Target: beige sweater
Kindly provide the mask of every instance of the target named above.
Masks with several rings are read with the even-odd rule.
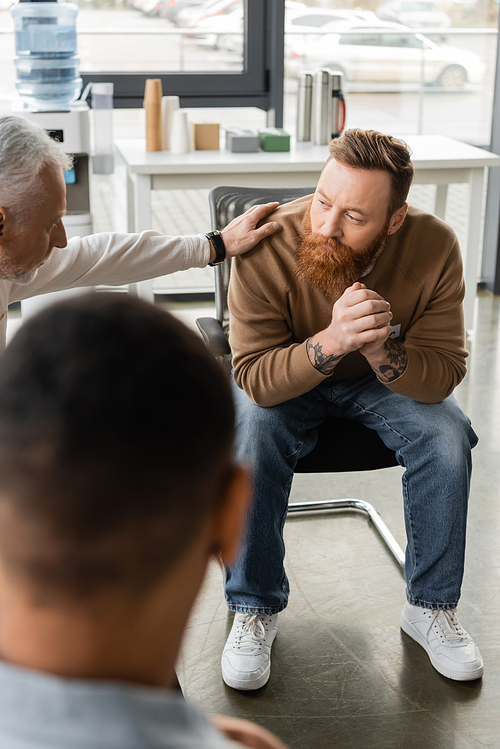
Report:
[[[272,217],[281,224],[281,231],[267,239],[243,257],[234,259],[229,296],[230,320],[230,342],[232,348],[235,380],[257,405],[269,407],[308,392],[327,378],[313,367],[306,352],[306,339],[330,325],[335,296],[328,297],[298,280],[295,265],[298,237],[311,197],[306,197],[280,207]],[[428,403],[440,402],[451,393],[467,372],[463,310],[464,286],[460,248],[453,230],[437,217],[410,206],[405,222],[395,235],[388,237],[383,251],[372,270],[362,281],[391,304],[394,339],[404,344],[408,358],[408,368],[399,378],[385,385],[392,391]],[[371,370],[364,356],[355,352],[344,357],[335,368],[332,380],[360,377]]]

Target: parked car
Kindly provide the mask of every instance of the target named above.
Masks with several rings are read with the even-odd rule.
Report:
[[[198,28],[199,24],[207,21],[213,23],[208,19],[219,19],[225,15],[232,12],[235,7],[244,7],[244,0],[211,0],[196,8],[188,9],[178,15],[177,23],[184,28]]]
[[[187,8],[178,14],[178,22],[185,27],[190,28],[194,27],[202,19],[216,14],[221,15],[220,9],[224,10],[225,7],[233,5],[229,0],[206,0],[203,4]],[[287,12],[291,10],[303,12],[309,8],[305,4],[294,0],[285,0],[285,9]]]
[[[178,16],[182,19],[184,28],[192,28],[196,33],[196,39],[200,44],[242,55],[243,48],[243,38],[244,4],[243,0],[211,0],[196,9],[189,9]],[[285,0],[285,18],[287,18],[289,8],[296,12],[308,7],[300,3],[289,0]]]
[[[373,11],[366,11],[359,9],[346,9],[338,8],[334,10],[313,8],[298,11],[290,10],[285,17],[285,52],[290,46],[298,55],[307,55],[307,51],[316,41],[321,39],[323,34],[344,28],[348,24],[372,26],[381,23]]]
[[[343,30],[325,34],[309,43],[305,52],[301,44],[296,49],[291,41],[287,42],[287,72],[293,76],[302,70],[318,67],[328,67],[343,72],[347,81],[378,82],[395,82],[435,84],[448,88],[460,88],[466,83],[479,84],[483,78],[485,67],[479,56],[470,51],[446,45],[438,45],[422,35],[401,24],[390,23],[371,27],[346,24]]]
[[[304,8],[298,10],[291,7],[287,10],[285,22],[285,32],[302,32],[306,34],[324,30],[326,26],[336,22],[340,23],[351,22],[376,22],[376,14],[372,11],[367,11],[359,9],[346,9],[338,8],[334,9]]]
[[[449,28],[452,24],[452,20],[449,15],[436,5],[428,0],[389,0],[378,7],[376,11],[377,16],[383,20],[401,23],[414,28]]]
[[[179,14],[188,8],[199,6],[205,3],[205,0],[161,0],[161,7],[159,15],[164,18],[166,18],[176,23],[178,19]]]
[[[223,14],[215,16],[211,16],[201,19],[193,30],[196,34],[195,40],[198,44],[216,49],[224,49],[228,51],[235,51],[239,44],[243,47],[243,37],[244,3],[238,0],[227,8]]]
[[[134,8],[141,10],[145,15],[153,17],[159,16],[162,8],[162,0],[134,0]]]
[[[293,26],[294,30],[304,31],[306,35],[316,30],[318,23],[332,22],[332,15],[333,11],[323,11],[320,16],[317,10],[295,0],[285,0],[285,29],[287,29],[292,19],[296,18],[301,19],[302,17],[306,18],[306,26]],[[232,35],[225,33],[220,35],[218,45],[219,49],[235,53],[239,55],[243,55],[243,37],[240,29],[238,34]],[[368,11],[364,12],[339,10],[341,11],[335,11],[335,17],[343,20],[361,17],[366,13],[367,16],[376,20],[375,13]],[[308,25],[311,22],[312,26]]]

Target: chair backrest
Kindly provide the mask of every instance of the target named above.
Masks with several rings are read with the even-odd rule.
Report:
[[[347,419],[328,420],[318,428],[318,445],[310,454],[298,462],[296,472],[302,473],[337,472],[371,470],[398,465],[395,454],[385,446],[377,433],[366,428],[363,424]],[[277,201],[283,204],[313,193],[316,187],[292,188],[251,188],[228,186],[221,186],[212,189],[209,194],[212,228],[220,230],[237,216],[256,204]],[[228,334],[229,318],[227,299],[231,268],[230,259],[215,267],[215,286],[216,316],[225,333]]]
[[[282,188],[261,188],[229,186],[219,186],[210,191],[209,196],[212,230],[221,230],[232,220],[256,204],[277,201],[281,204],[289,202],[314,192],[316,187]],[[227,299],[231,268],[231,262],[230,259],[215,267],[215,288],[216,316],[226,333],[228,328],[228,316]]]

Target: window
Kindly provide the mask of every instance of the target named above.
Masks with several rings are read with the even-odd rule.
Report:
[[[283,10],[279,3],[267,3],[263,0],[218,0],[212,3],[177,0],[106,0],[77,0],[80,4],[77,26],[80,69],[84,87],[90,82],[111,81],[114,85],[116,108],[127,107],[141,108],[146,78],[161,77],[163,92],[181,96],[181,106],[211,107],[215,106],[255,107],[274,112],[275,124],[281,124],[283,67]],[[15,82],[13,25],[9,9],[0,6],[0,98],[11,99],[15,92]]]
[[[80,33],[82,65],[81,70],[83,82],[111,80],[115,87],[115,106],[141,106],[146,77],[161,77],[164,92],[181,96],[182,106],[255,106],[268,107],[268,90],[266,48],[266,33],[272,20],[272,14],[266,11],[264,0],[220,0],[209,7],[158,1],[152,10],[150,6],[140,7],[147,0],[134,0],[135,9],[118,9],[120,18],[124,20],[124,10],[136,14],[135,24],[127,17],[126,27],[116,28],[113,16],[108,10],[94,10],[103,18],[92,28]],[[96,40],[113,48],[113,54],[96,60]],[[232,39],[232,50],[224,49],[227,39]],[[129,54],[132,43],[134,54]]]
[[[346,100],[347,126],[376,129],[399,134],[442,134],[480,146],[487,146],[490,141],[497,53],[498,21],[498,7],[490,3],[487,7],[467,2],[435,3],[408,0],[413,16],[404,20],[384,15],[389,9],[401,11],[403,3],[397,0],[376,5],[376,12],[338,10],[339,15],[350,14],[341,22],[317,28],[301,35],[292,23],[291,10],[285,25],[285,111],[284,128],[295,133],[297,80],[300,73],[327,66],[343,73],[343,92]],[[315,13],[312,6],[309,14],[293,12],[293,21]],[[323,5],[322,0],[309,0],[317,6]],[[412,27],[412,31],[402,29],[400,23]],[[327,15],[318,8],[316,15]],[[365,15],[355,19],[354,13]]]
[[[424,45],[423,38],[419,38],[415,35],[392,33],[394,34],[381,34],[381,43],[383,46],[396,47],[421,49]]]

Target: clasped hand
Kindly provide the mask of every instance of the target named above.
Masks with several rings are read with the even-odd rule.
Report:
[[[339,356],[358,350],[365,356],[370,357],[380,349],[391,334],[391,326],[392,314],[389,303],[375,291],[368,289],[363,283],[357,282],[344,292],[334,305],[332,315],[332,320],[328,328],[324,331],[325,339],[323,346],[323,350]]]

